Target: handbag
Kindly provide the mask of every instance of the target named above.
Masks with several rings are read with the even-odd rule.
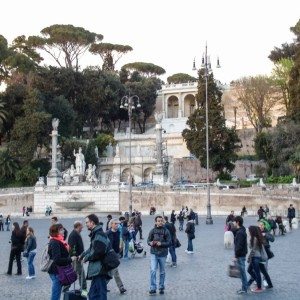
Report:
[[[235,261],[234,264],[229,265],[228,270],[228,276],[234,278],[240,278],[241,276],[239,267],[237,265]]]
[[[57,268],[58,273],[57,275],[60,282],[63,286],[71,285],[73,283],[77,280],[77,275],[72,265],[70,264],[66,266],[56,266]]]
[[[120,263],[120,261],[118,255],[113,249],[109,249],[106,253],[103,260],[102,261],[102,266],[105,271],[110,271],[118,267]]]
[[[50,257],[48,253],[48,244],[47,244],[42,254],[40,265],[40,270],[43,272],[48,272],[53,262],[53,261]]]
[[[270,259],[274,257],[274,253],[270,250],[270,247],[265,247],[265,249],[268,259]]]
[[[179,248],[181,245],[180,241],[179,241],[177,237],[175,240],[174,246],[176,247],[174,248]]]

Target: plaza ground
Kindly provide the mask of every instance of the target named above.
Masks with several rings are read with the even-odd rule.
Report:
[[[200,217],[199,224],[196,228],[196,238],[194,242],[194,255],[187,255],[184,251],[187,245],[187,240],[185,232],[178,232],[178,237],[182,245],[177,251],[178,267],[174,268],[166,267],[166,286],[165,295],[148,296],[149,284],[149,247],[145,244],[147,239],[143,240],[147,256],[138,255],[133,259],[127,261],[121,260],[120,271],[121,277],[128,292],[124,295],[120,295],[113,279],[108,286],[109,290],[108,299],[209,299],[267,299],[277,300],[286,299],[295,300],[300,298],[298,287],[300,275],[300,255],[299,251],[300,239],[300,230],[295,230],[285,236],[276,237],[275,241],[271,246],[275,256],[269,263],[269,273],[273,282],[274,290],[266,291],[258,295],[251,294],[243,296],[239,296],[234,293],[241,287],[240,280],[227,277],[227,269],[233,256],[233,250],[225,250],[223,245],[224,225],[225,217],[213,217],[214,225],[205,225],[205,217]],[[29,281],[24,280],[27,274],[27,264],[25,259],[23,263],[23,276],[6,276],[10,247],[9,241],[10,233],[5,231],[0,233],[0,300],[12,299],[19,300],[46,300],[50,298],[51,283],[48,274],[39,271],[39,264],[41,253],[47,242],[48,231],[50,223],[50,218],[36,219],[29,218],[30,225],[35,229],[38,245],[38,252],[35,262],[37,273],[37,278]],[[154,222],[154,216],[143,216],[143,230],[145,239]],[[66,218],[60,220],[67,229],[71,232],[74,218]],[[82,234],[86,248],[89,244],[88,232],[85,227]],[[246,226],[256,224],[256,218],[248,216],[245,220]],[[11,221],[17,221],[21,223],[24,219],[20,218]],[[16,265],[12,273],[16,273]],[[105,223],[105,218],[100,219]]]

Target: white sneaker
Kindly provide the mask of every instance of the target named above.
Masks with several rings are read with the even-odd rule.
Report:
[[[184,251],[187,253],[189,253],[189,251],[187,250]]]
[[[186,253],[190,254],[194,254],[194,252],[193,251],[189,251]]]
[[[32,276],[28,276],[27,275],[26,280],[29,280],[33,278]]]
[[[263,286],[266,287],[268,286],[268,284],[266,280],[263,280]]]
[[[30,279],[35,279],[37,277],[34,275],[30,277],[32,278]]]

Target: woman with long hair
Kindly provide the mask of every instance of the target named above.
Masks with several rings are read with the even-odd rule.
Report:
[[[22,275],[21,258],[21,253],[23,250],[23,244],[24,238],[21,232],[19,224],[16,222],[13,223],[13,228],[11,238],[11,248],[9,260],[7,275],[12,275],[12,271],[13,263],[14,259],[16,259],[17,265],[17,271],[16,275]]]
[[[70,257],[69,253],[70,247],[64,239],[64,227],[60,224],[54,224],[50,227],[49,232],[50,238],[48,252],[50,259],[54,261],[48,271],[50,277],[52,281],[51,300],[59,300],[61,295],[62,285],[59,280],[57,266],[66,266],[70,264],[78,258],[75,256]]]
[[[263,273],[268,283],[268,287],[272,289],[272,284],[269,277],[264,264],[267,259],[267,255],[264,247],[264,243],[262,234],[260,228],[257,226],[249,226],[250,240],[250,248],[251,250],[248,259],[249,264],[248,273],[252,276],[248,282],[249,287],[255,280],[257,284],[257,288],[253,289],[252,292],[258,293],[263,291],[262,288],[262,281],[260,272]]]
[[[25,245],[23,255],[25,257],[27,257],[28,269],[28,277],[27,275],[26,279],[32,279],[36,277],[35,274],[35,270],[33,262],[36,255],[36,249],[37,247],[36,238],[34,234],[34,231],[32,227],[27,227],[26,234]]]

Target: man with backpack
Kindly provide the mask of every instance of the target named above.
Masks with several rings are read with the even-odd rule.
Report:
[[[111,247],[110,241],[103,231],[101,224],[100,226],[98,217],[94,214],[91,214],[86,217],[86,223],[87,229],[91,231],[90,235],[91,241],[90,247],[86,251],[82,253],[79,259],[83,259],[84,263],[89,262],[87,273],[87,279],[92,280],[90,288],[88,295],[89,300],[107,300],[107,279],[110,279],[109,272],[105,269],[103,264],[103,260]]]
[[[169,230],[164,227],[164,220],[162,216],[155,216],[155,226],[149,233],[147,244],[152,247],[150,251],[151,255],[150,280],[150,288],[149,295],[156,295],[156,274],[159,264],[160,271],[159,288],[159,292],[161,295],[164,294],[164,290],[165,288],[164,284],[165,280],[165,264],[169,246],[171,245],[171,238]]]

